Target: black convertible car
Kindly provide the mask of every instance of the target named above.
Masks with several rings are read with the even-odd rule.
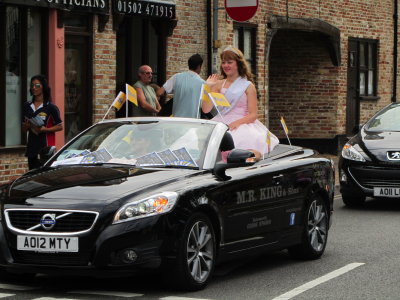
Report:
[[[367,196],[377,198],[396,198],[400,199],[400,103],[392,103],[381,110],[377,113],[364,125],[358,131],[343,148],[339,162],[339,169],[340,189],[344,203],[349,206],[357,206],[362,205],[365,201]]]
[[[288,249],[292,255],[306,259],[316,259],[322,255],[326,246],[333,208],[334,172],[333,164],[330,160],[319,157],[314,151],[294,146],[279,145],[259,161],[255,161],[251,152],[235,148],[226,124],[204,120],[177,118],[128,118],[101,122],[84,131],[49,159],[44,167],[27,173],[15,181],[1,187],[0,267],[2,273],[47,274],[109,276],[127,275],[147,268],[160,270],[166,280],[178,287],[189,290],[201,289],[207,284],[217,263],[261,252]],[[230,151],[226,162],[221,159],[221,151]]]

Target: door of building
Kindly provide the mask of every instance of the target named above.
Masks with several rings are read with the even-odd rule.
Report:
[[[349,40],[348,53],[348,59],[347,82],[347,90],[346,113],[346,135],[349,136],[353,135],[353,130],[355,126],[359,124],[360,120],[360,107],[358,77],[358,67],[357,69],[358,61],[358,45],[357,41],[353,40]]]
[[[65,142],[69,141],[80,132],[92,124],[92,53],[92,38],[93,18],[84,15],[69,13],[64,17],[65,37],[65,73],[64,77],[65,91],[64,109],[65,111],[64,119],[65,125]]]

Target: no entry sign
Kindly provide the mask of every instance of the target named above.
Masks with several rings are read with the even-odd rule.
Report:
[[[259,0],[225,0],[225,7],[226,11],[230,17],[234,20],[239,22],[243,22],[248,20],[254,16],[257,10]]]

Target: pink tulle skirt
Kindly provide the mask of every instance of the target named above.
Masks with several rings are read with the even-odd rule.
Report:
[[[258,120],[253,121],[255,122],[240,125],[239,127],[231,131],[230,132],[233,138],[235,145],[235,149],[253,149],[259,151],[261,154],[268,153],[273,150],[274,147],[279,144],[279,140],[274,134],[270,133],[270,143],[269,148],[267,142],[267,135],[268,129]],[[244,116],[232,115],[226,115],[222,118],[218,115],[211,120],[216,121],[223,122],[227,125],[243,117]]]

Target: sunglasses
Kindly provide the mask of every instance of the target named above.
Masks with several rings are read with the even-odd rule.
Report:
[[[154,74],[151,72],[140,72],[143,74],[150,75]]]
[[[32,89],[33,88],[40,88],[43,86],[39,83],[35,83],[37,84],[32,84],[30,85]]]

